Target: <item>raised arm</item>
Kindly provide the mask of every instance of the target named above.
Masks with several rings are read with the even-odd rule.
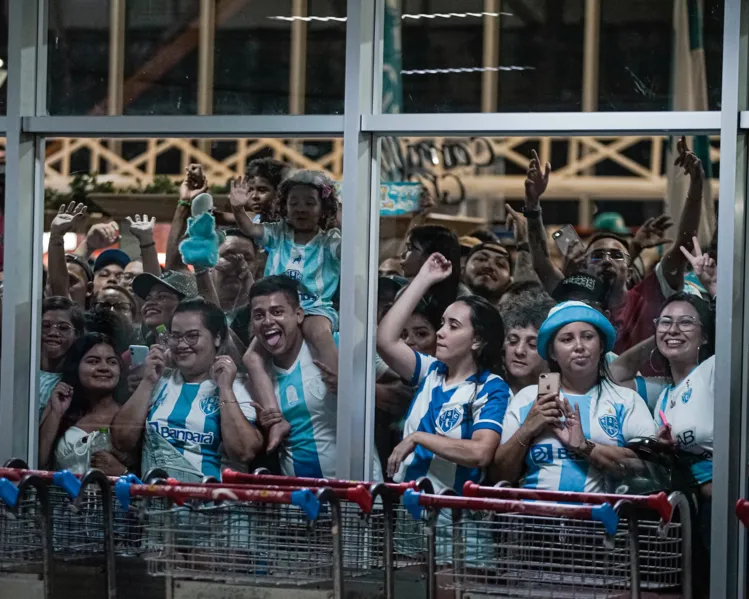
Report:
[[[134,221],[131,217],[127,217],[130,227],[130,232],[139,242],[144,272],[153,274],[157,277],[161,275],[161,267],[158,260],[158,255],[155,244],[154,235],[155,217],[149,218],[147,214],[139,215],[136,214]]]
[[[76,249],[74,253],[85,260],[89,259],[94,251],[106,248],[115,243],[119,237],[119,228],[115,222],[97,223],[90,228],[84,240]]]
[[[165,355],[161,346],[153,345],[146,360],[143,378],[130,399],[124,404],[115,417],[112,424],[112,439],[114,447],[120,451],[131,452],[137,447],[144,430],[153,392],[165,370]]]
[[[207,191],[208,187],[207,179],[203,173],[201,164],[190,164],[185,171],[185,178],[180,187],[180,197],[176,207],[167,241],[165,265],[166,270],[188,270],[182,259],[179,250],[179,245],[186,232],[187,220],[191,213],[191,203],[194,198]]]
[[[52,457],[61,422],[72,401],[73,389],[70,385],[60,382],[55,387],[52,392],[48,403],[44,410],[41,420],[39,434],[38,457],[40,468],[50,469],[54,466]]]
[[[648,363],[651,354],[655,347],[655,337],[652,336],[630,348],[616,358],[609,366],[612,380],[617,384],[631,389],[636,390],[635,378],[642,365]]]
[[[683,207],[674,243],[665,254],[661,262],[663,275],[667,283],[673,290],[678,291],[682,289],[684,272],[687,262],[685,257],[680,250],[680,246],[691,247],[693,237],[697,235],[702,209],[702,195],[705,175],[701,162],[693,152],[688,149],[685,136],[677,144],[679,155],[676,159],[674,164],[684,169],[685,173],[691,178],[686,200]]]
[[[84,219],[86,214],[86,208],[82,203],[76,204],[72,202],[67,205],[61,205],[57,214],[50,225],[50,236],[48,250],[48,268],[50,289],[53,296],[69,297],[69,277],[65,258],[64,235],[73,229],[76,224]]]
[[[524,215],[515,211],[508,205],[506,205],[507,215],[506,228],[512,228],[516,243],[516,254],[513,272],[513,281],[540,281],[534,269],[532,256],[530,252],[530,247],[528,239],[528,222]]]
[[[395,303],[387,313],[378,326],[377,335],[377,350],[382,359],[400,376],[405,379],[409,379],[413,376],[416,365],[416,357],[413,350],[401,339],[401,333],[408,319],[411,315],[419,301],[425,296],[431,286],[449,277],[452,271],[452,265],[442,254],[434,253],[428,259],[412,282],[404,289]]]
[[[249,182],[246,178],[238,177],[230,183],[229,199],[232,212],[236,220],[236,224],[244,234],[255,240],[263,239],[264,234],[264,227],[258,223],[253,223],[251,218],[246,210],[251,203],[250,187]]]
[[[563,274],[552,262],[548,246],[547,234],[543,224],[540,198],[547,188],[551,171],[551,165],[547,162],[542,172],[540,160],[537,154],[533,149],[525,185],[525,196],[524,213],[527,219],[528,229],[528,240],[534,269],[546,290],[551,294],[558,282],[565,278]]]

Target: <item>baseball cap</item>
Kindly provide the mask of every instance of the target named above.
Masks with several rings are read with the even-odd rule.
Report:
[[[90,265],[87,261],[80,257],[75,254],[69,254],[71,253],[65,255],[66,263],[71,263],[76,265],[80,267],[83,271],[86,277],[89,282],[93,281],[93,273]]]
[[[194,297],[198,295],[197,283],[193,274],[188,272],[171,270],[165,272],[159,277],[149,273],[144,273],[139,275],[133,279],[133,290],[136,295],[144,300],[154,285],[161,284],[167,287],[176,293],[182,299]]]
[[[621,214],[613,212],[605,212],[596,215],[592,224],[594,230],[614,233],[620,235],[631,235],[631,231],[626,225],[624,219]]]
[[[578,273],[570,276],[559,282],[551,294],[553,299],[558,302],[563,302],[573,300],[603,304],[605,297],[605,286],[603,280],[597,277],[582,273]]]
[[[486,242],[472,246],[468,255],[468,259],[475,253],[481,250],[494,251],[492,252],[498,253],[506,257],[509,257],[509,252],[501,243],[497,242]]]
[[[131,259],[127,253],[119,249],[107,249],[99,254],[94,263],[93,271],[96,272],[105,267],[111,264],[116,264],[124,269],[131,261]]]

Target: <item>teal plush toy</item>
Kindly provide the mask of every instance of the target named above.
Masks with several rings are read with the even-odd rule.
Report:
[[[211,195],[203,193],[196,197],[192,203],[192,217],[188,218],[187,231],[187,237],[180,243],[179,248],[184,263],[197,268],[214,268],[218,261],[220,238],[216,231],[216,222],[212,214],[213,202]]]

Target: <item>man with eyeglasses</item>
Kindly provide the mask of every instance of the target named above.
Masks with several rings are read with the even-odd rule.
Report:
[[[692,248],[692,237],[697,234],[701,214],[704,173],[700,160],[687,146],[683,136],[677,146],[679,155],[675,162],[690,178],[690,183],[674,242],[653,271],[635,286],[629,289],[632,277],[631,257],[625,240],[611,233],[602,233],[594,237],[576,261],[570,261],[571,270],[581,271],[602,279],[607,287],[607,306],[611,314],[611,321],[617,329],[617,339],[613,352],[620,353],[654,334],[653,322],[666,298],[683,288],[687,262],[679,247]],[[551,261],[546,232],[541,217],[540,199],[548,184],[551,168],[548,162],[543,170],[538,156],[534,150],[525,184],[526,197],[523,211],[528,221],[529,239],[534,268],[547,289],[553,289],[565,276]]]

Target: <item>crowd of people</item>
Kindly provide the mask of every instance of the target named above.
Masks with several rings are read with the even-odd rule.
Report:
[[[450,228],[413,221],[399,254],[381,263],[378,283],[374,478],[403,481],[429,476],[437,490],[451,488],[460,493],[466,481],[505,481],[527,488],[602,493],[660,484],[644,464],[638,446],[672,453],[682,475],[667,480],[693,495],[703,543],[708,545],[712,471],[714,346],[715,238],[704,253],[696,237],[701,216],[704,175],[700,161],[681,139],[677,161],[691,185],[677,224],[665,217],[648,220],[627,239],[619,232],[599,231],[584,242],[572,237],[558,261],[543,222],[543,195],[550,182],[551,166],[531,156],[522,212],[508,207],[508,224],[515,236],[509,244],[486,229],[460,239]],[[163,268],[156,253],[153,218],[141,214],[129,219],[130,231],[141,245],[138,260],[114,248],[119,232],[113,223],[94,225],[74,253],[65,253],[63,237],[87,215],[84,205],[64,205],[51,223],[43,315],[38,404],[40,411],[39,461],[42,466],[82,472],[94,466],[113,476],[158,467],[184,482],[221,476],[222,466],[246,469],[262,465],[284,475],[335,478],[337,402],[364,399],[337,397],[339,277],[341,256],[340,201],[335,183],[318,171],[294,170],[273,159],[258,159],[230,186],[230,213],[214,210],[200,165],[188,166],[174,215]]]

